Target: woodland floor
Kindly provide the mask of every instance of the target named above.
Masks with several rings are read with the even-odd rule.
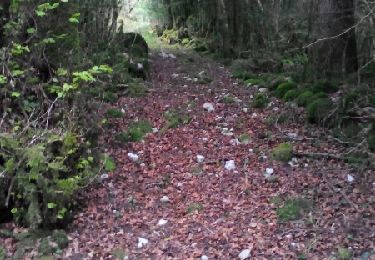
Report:
[[[210,259],[237,259],[242,250],[249,249],[251,259],[327,259],[338,254],[339,248],[349,248],[355,257],[370,256],[375,245],[374,180],[364,182],[366,172],[360,172],[339,160],[323,156],[317,153],[337,155],[345,151],[341,144],[326,134],[324,130],[306,124],[303,118],[303,111],[293,107],[293,115],[290,107],[275,99],[266,109],[253,109],[249,103],[250,97],[257,90],[245,87],[231,76],[228,70],[206,57],[182,51],[175,51],[177,59],[161,57],[156,50],[152,56],[152,75],[149,83],[151,90],[148,96],[141,98],[122,98],[113,106],[126,111],[124,118],[111,120],[112,126],[103,138],[102,143],[107,152],[116,160],[117,169],[99,184],[92,185],[81,197],[85,205],[69,227],[70,245],[64,252],[64,259],[115,259],[115,255],[124,259],[197,259],[205,255]],[[137,119],[148,119],[159,132],[149,134],[142,142],[119,144],[113,140],[114,134],[125,130],[128,124]],[[278,221],[277,209],[287,198],[301,198],[302,196],[312,203],[298,221]],[[292,142],[296,159],[292,165],[272,160],[271,153],[273,146],[286,141]],[[186,112],[191,119],[189,123],[160,132],[165,125],[164,112],[174,108]],[[201,71],[205,71],[214,80],[209,84],[199,84],[192,79]],[[246,132],[250,137],[250,142],[239,144],[232,140]],[[264,177],[266,168],[273,168],[275,177],[272,182]],[[226,160],[235,160],[236,170],[228,171],[224,167]],[[205,102],[213,103],[215,111],[208,114],[202,107]],[[219,102],[227,94],[237,98],[235,103]],[[140,155],[139,163],[135,163],[127,157],[130,152]],[[275,124],[275,119],[281,116],[288,118],[284,123]],[[149,241],[142,248],[138,247],[139,237]],[[202,164],[197,163],[196,155],[202,155],[206,158]],[[223,134],[223,128],[232,129],[233,136]],[[168,220],[165,225],[157,225],[160,219]],[[348,173],[354,177],[354,182],[348,182]],[[168,196],[169,202],[159,201],[164,196]],[[245,113],[243,107],[249,107]]]

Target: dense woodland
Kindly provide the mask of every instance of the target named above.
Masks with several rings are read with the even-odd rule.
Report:
[[[99,189],[108,177],[120,171],[123,161],[114,150],[125,150],[132,162],[138,163],[138,155],[130,153],[148,134],[152,134],[159,121],[155,115],[152,123],[134,115],[119,123],[138,104],[144,104],[142,111],[169,96],[170,92],[163,90],[165,78],[172,77],[171,84],[177,85],[178,73],[169,69],[192,66],[197,69],[187,87],[192,87],[191,102],[201,96],[212,98],[212,92],[194,92],[197,84],[215,89],[215,83],[233,91],[217,102],[230,107],[226,115],[232,115],[233,104],[238,104],[236,95],[249,100],[252,118],[265,112],[267,129],[250,129],[264,143],[255,149],[255,156],[261,165],[268,156],[286,167],[307,156],[319,163],[337,163],[348,178],[345,185],[337,181],[333,184],[323,176],[315,183],[306,184],[306,196],[312,196],[308,185],[330,184],[329,189],[340,194],[340,206],[335,209],[341,216],[331,215],[344,238],[332,243],[332,248],[313,248],[312,244],[297,249],[292,246],[281,256],[277,250],[271,254],[254,242],[248,252],[238,241],[238,252],[220,244],[212,259],[245,259],[251,256],[257,259],[283,258],[300,259],[371,259],[374,255],[374,216],[375,102],[375,2],[366,0],[116,0],[1,0],[0,5],[0,240],[0,259],[21,259],[27,255],[69,258],[63,249],[72,244],[65,231],[73,233],[71,223],[87,206],[83,195]],[[274,200],[280,227],[287,221],[294,220],[303,212],[310,223],[308,229],[316,228],[311,207],[300,200]],[[192,124],[193,117],[188,112],[194,105],[180,106],[174,110],[161,111],[165,125],[160,127],[158,136],[173,134],[173,129]],[[295,118],[290,127],[295,124],[315,138],[311,143],[318,143],[313,152],[303,151],[308,145],[298,143],[314,138],[300,138],[292,133],[284,135],[281,143],[271,129],[280,134],[282,125],[289,122],[285,115]],[[208,259],[204,252],[183,251],[175,256],[165,248],[159,252],[130,255],[130,259],[162,259],[186,256]],[[232,166],[226,157],[202,166],[205,157],[198,155],[198,165],[193,172],[198,177],[204,169],[220,164],[224,160],[227,171]],[[269,176],[275,170],[267,168],[264,182],[273,189],[283,181]],[[130,194],[126,201],[131,213],[137,207],[137,200]],[[236,142],[252,145],[247,133],[239,135]],[[186,211],[200,213],[205,207],[192,203]],[[310,200],[317,206],[320,202],[320,187]],[[127,260],[125,252],[117,250],[111,257]],[[162,186],[169,184],[173,176],[162,175]],[[87,258],[110,257],[99,251]],[[283,108],[272,117],[267,111],[276,111],[275,104]],[[212,104],[205,102],[203,108],[213,113]],[[221,66],[231,74],[227,79],[224,72],[218,72]],[[146,245],[146,240],[138,240],[138,249]],[[116,134],[113,129],[122,129],[124,124],[128,128]],[[176,57],[185,62],[172,65]],[[187,93],[176,92],[176,100]],[[245,158],[243,166],[254,165]],[[362,226],[358,228],[349,225],[350,221]],[[354,189],[357,197],[355,201],[350,195]],[[270,151],[262,151],[265,143]],[[202,122],[211,120],[208,114]],[[32,240],[37,250],[29,245]],[[244,119],[243,125],[251,124]]]

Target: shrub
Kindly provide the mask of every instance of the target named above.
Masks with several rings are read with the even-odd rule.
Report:
[[[138,82],[128,83],[128,95],[131,97],[136,97],[134,98],[141,97],[145,97],[147,94],[147,89],[144,84]]]
[[[324,118],[328,115],[332,107],[331,101],[327,98],[320,98],[315,100],[307,106],[308,120],[312,123],[319,123],[323,122]]]
[[[109,118],[122,118],[124,115],[124,113],[120,110],[113,108],[111,108],[107,110],[106,113],[106,117]]]
[[[269,102],[269,100],[267,96],[265,94],[261,93],[257,93],[255,97],[254,98],[252,105],[255,108],[262,108],[266,107]]]
[[[297,97],[296,102],[298,106],[307,106],[308,104],[312,99],[313,95],[314,95],[312,91],[310,91],[308,90],[303,92]]]
[[[146,134],[151,132],[152,130],[152,126],[150,122],[146,120],[140,120],[129,125],[127,131],[121,133],[116,136],[116,139],[121,142],[137,142],[142,140]]]
[[[277,213],[278,217],[281,221],[287,221],[296,220],[300,218],[301,218],[302,214],[303,211],[308,209],[310,206],[308,201],[304,199],[300,198],[292,198],[294,199],[289,199],[285,202],[283,206],[277,209]]]
[[[293,152],[293,148],[292,144],[288,143],[284,143],[280,144],[276,147],[273,149],[272,154],[274,159],[284,162],[288,162],[289,161],[292,159]]]
[[[277,87],[277,88],[275,92],[275,96],[279,98],[283,98],[286,93],[290,90],[296,89],[297,87],[296,83],[292,82],[286,82],[281,84]]]
[[[296,89],[292,89],[292,90],[287,91],[283,97],[283,100],[287,101],[291,101],[295,99],[296,97],[297,99],[297,97],[300,92]]]
[[[333,93],[338,91],[338,85],[333,83],[333,82],[326,80],[320,80],[314,83],[312,88],[314,93],[322,92],[327,93]]]

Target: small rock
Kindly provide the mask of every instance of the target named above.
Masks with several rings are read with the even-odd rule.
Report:
[[[296,133],[287,133],[287,136],[290,138],[294,139],[298,137],[298,134]]]
[[[239,259],[243,260],[249,258],[250,256],[251,251],[250,249],[246,249],[244,250],[238,255]]]
[[[213,104],[209,103],[204,103],[203,106],[203,108],[209,112],[209,113],[214,111],[215,110]]]
[[[203,163],[205,159],[206,158],[202,155],[197,155],[197,162],[199,163]]]
[[[138,70],[142,70],[143,68],[143,64],[139,63],[137,63],[137,68]]]
[[[209,259],[206,255],[202,255],[201,258],[201,260],[208,260]]]
[[[172,75],[173,78],[177,78],[179,75],[180,74],[174,73]]]
[[[225,165],[225,169],[230,171],[236,169],[236,168],[234,160],[228,160],[230,161],[226,161]]]
[[[159,129],[158,131],[158,128],[152,128],[152,132],[154,133],[158,133]]]
[[[252,118],[256,118],[258,115],[255,113],[253,113],[252,116]]]
[[[168,223],[168,220],[162,219],[160,219],[157,224],[158,226],[162,226]]]
[[[271,177],[274,172],[273,168],[267,168],[265,173],[264,174],[265,178],[267,178],[267,179]]]
[[[174,54],[170,53],[168,56],[170,57],[168,58],[175,59],[176,59],[176,56]]]
[[[132,153],[128,153],[128,157],[131,161],[136,162],[139,160],[139,156],[136,154]]]
[[[250,223],[250,227],[252,228],[256,228],[257,227],[257,223],[253,222],[254,223]]]
[[[159,200],[163,203],[167,203],[171,201],[170,200],[168,196],[164,196]]]
[[[264,93],[268,91],[268,89],[266,88],[259,88],[259,90],[257,90],[261,93]]]
[[[246,113],[248,113],[248,108],[246,106],[244,109],[243,107],[243,112]]]
[[[102,180],[110,178],[109,177],[109,175],[107,174],[102,174],[100,177]]]
[[[138,238],[138,246],[137,244],[138,248],[141,248],[145,246],[149,243],[148,239],[142,238]]]
[[[235,146],[240,144],[239,140],[236,138],[235,139],[231,139],[230,142],[231,145]]]
[[[347,176],[347,180],[350,184],[351,183],[354,181],[354,177],[352,175],[348,174]]]

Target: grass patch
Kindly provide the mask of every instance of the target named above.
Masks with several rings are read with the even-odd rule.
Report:
[[[283,98],[285,94],[289,91],[297,88],[297,84],[293,82],[287,82],[280,84],[277,88],[275,92],[275,96],[279,98]]]
[[[167,122],[166,126],[160,131],[163,132],[170,128],[176,128],[180,126],[180,125],[187,124],[190,122],[190,117],[186,114],[183,112],[179,110],[171,109],[173,110],[169,110],[163,114]]]
[[[124,113],[120,110],[113,108],[111,108],[107,110],[106,113],[106,117],[109,118],[122,118],[124,115]]]
[[[306,199],[300,198],[293,198],[286,200],[283,206],[282,206],[277,209],[277,213],[279,220],[284,221],[288,221],[297,220],[301,218],[304,211],[310,208],[310,204]]]
[[[194,203],[196,202],[192,203],[188,206],[187,211],[188,214],[197,213],[198,213],[203,210],[203,205],[199,203]]]
[[[238,138],[239,142],[242,143],[246,144],[250,142],[250,138],[249,134],[245,133],[241,134]]]
[[[152,126],[150,122],[146,120],[140,120],[129,125],[127,131],[121,133],[116,136],[116,139],[121,142],[137,142],[142,140],[146,134],[152,132]]]
[[[262,108],[266,107],[269,102],[269,100],[267,96],[268,95],[266,95],[262,93],[257,93],[254,98],[252,105],[255,108]]]
[[[347,248],[340,247],[339,249],[338,247],[338,253],[337,251],[338,257],[341,260],[348,260],[352,259],[352,255],[349,249]]]
[[[235,103],[235,99],[231,96],[227,95],[229,96],[224,96],[220,101],[220,103],[228,104],[232,104]]]
[[[272,154],[273,158],[279,161],[286,162],[290,161],[292,158],[293,152],[293,148],[292,144],[288,143],[282,143],[280,144],[272,150]]]

